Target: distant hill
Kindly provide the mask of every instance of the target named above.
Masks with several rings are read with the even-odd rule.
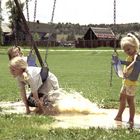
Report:
[[[60,23],[51,25],[54,30],[53,31],[57,34],[70,34],[72,33],[76,35],[84,35],[90,26],[91,27],[100,27],[104,28],[108,27],[112,29],[112,30],[116,35],[125,34],[129,32],[135,32],[139,33],[140,31],[140,25],[139,23],[135,23],[121,24],[115,24],[117,25],[111,24],[96,24],[82,25],[69,23],[63,24],[65,23]]]

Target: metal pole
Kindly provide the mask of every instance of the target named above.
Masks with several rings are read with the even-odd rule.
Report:
[[[116,24],[116,0],[114,0],[114,24]]]
[[[2,44],[3,43],[2,38],[2,13],[1,4],[1,0],[0,1],[0,43]]]
[[[54,0],[53,8],[52,12],[51,23],[53,23],[54,13],[55,12],[56,0]]]
[[[115,31],[116,21],[116,0],[114,0],[114,29]],[[114,39],[114,50],[116,53],[116,46],[117,48],[116,40],[116,36]]]
[[[114,0],[114,4],[113,2],[114,8],[113,10],[114,14],[114,18],[113,16],[114,22],[114,28],[115,30],[116,20],[116,0]],[[113,52],[112,56],[114,55],[117,55],[116,49],[117,45],[116,38],[115,36],[113,42],[114,50],[114,54]],[[112,85],[113,71],[113,66],[112,62],[111,63],[111,67],[110,76],[110,88]],[[111,59],[111,60],[112,61],[112,58]],[[114,35],[115,35],[115,34],[114,33]]]

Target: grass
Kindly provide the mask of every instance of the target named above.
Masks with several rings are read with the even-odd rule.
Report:
[[[81,94],[92,101],[105,108],[118,108],[119,92],[121,85],[121,79],[116,76],[113,71],[112,87],[109,86],[110,75],[110,71],[111,51],[104,52],[100,51],[95,51],[92,48],[91,51],[49,51],[52,50],[59,50],[59,48],[50,48],[48,52],[47,61],[50,71],[54,73],[58,77],[59,81],[61,87],[68,90],[73,89],[82,93]],[[132,132],[127,129],[109,129],[109,130],[98,128],[91,128],[87,130],[81,129],[53,129],[49,128],[49,125],[53,120],[51,117],[47,116],[25,116],[13,114],[9,115],[4,115],[0,114],[0,139],[5,140],[28,140],[26,139],[35,140],[72,140],[70,139],[77,140],[97,140],[104,139],[106,140],[111,139],[115,140],[120,139],[133,139],[137,140],[139,137],[139,131],[135,130]],[[1,67],[0,72],[0,101],[16,101],[20,98],[18,89],[16,81],[10,74],[8,68],[7,47],[0,47],[0,63]],[[136,110],[138,114],[140,111],[140,104],[139,85],[138,88],[136,98]],[[42,124],[46,124],[48,127],[47,129],[41,129]],[[66,49],[71,50],[75,50],[75,48],[60,48],[60,50]],[[45,56],[45,52],[41,51],[42,58]],[[120,51],[119,53],[120,57],[125,57]],[[111,50],[111,48],[96,48],[99,49],[104,49]],[[29,53],[26,50],[25,55]]]

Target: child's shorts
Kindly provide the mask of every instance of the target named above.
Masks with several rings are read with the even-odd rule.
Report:
[[[135,96],[136,90],[136,86],[131,86],[123,85],[120,92],[121,94],[125,94],[129,96]]]

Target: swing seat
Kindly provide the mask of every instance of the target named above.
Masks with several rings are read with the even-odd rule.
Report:
[[[123,72],[121,64],[121,60],[117,57],[119,56],[113,55],[112,56],[112,64],[116,73],[118,77],[123,78],[124,76],[123,77]]]
[[[43,84],[46,80],[47,79],[49,70],[48,67],[42,67],[40,74]]]
[[[37,66],[36,63],[36,57],[31,53],[30,53],[27,58],[28,67],[29,66]]]

